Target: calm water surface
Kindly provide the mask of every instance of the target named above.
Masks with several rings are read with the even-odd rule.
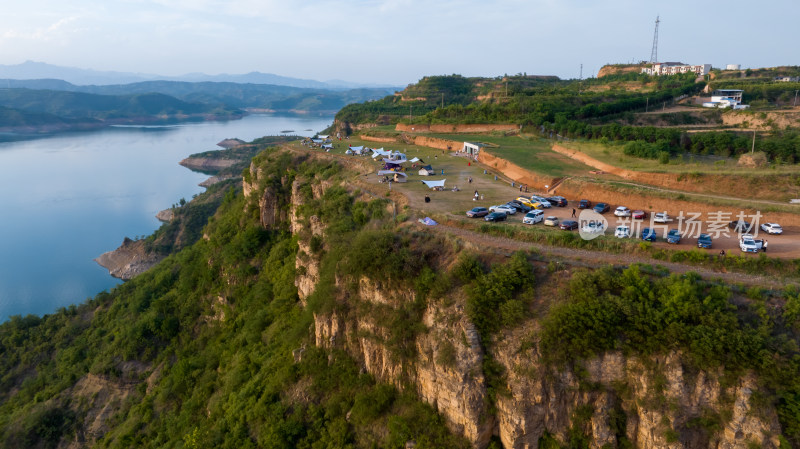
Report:
[[[292,117],[269,115],[250,115],[241,120],[141,128],[116,128],[88,133],[68,134],[40,139],[0,144],[0,323],[12,315],[50,314],[60,307],[78,303],[119,283],[92,260],[102,253],[115,249],[124,238],[151,234],[160,224],[153,216],[160,210],[202,191],[197,184],[208,177],[178,165],[179,161],[190,154],[219,148],[215,144],[223,139],[236,137],[248,141],[261,136],[279,134],[284,130],[293,130],[294,134],[310,136],[332,123],[332,117]]]

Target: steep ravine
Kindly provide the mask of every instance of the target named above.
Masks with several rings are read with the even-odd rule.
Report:
[[[537,320],[530,320],[498,337],[490,355],[505,368],[505,392],[498,393],[496,403],[491,404],[483,371],[484,354],[479,334],[465,312],[465,296],[459,288],[449,292],[447,298],[429,298],[421,319],[425,329],[414,336],[414,357],[400,358],[387,342],[391,340],[389,323],[382,321],[386,310],[396,310],[417,300],[414,289],[360,276],[355,291],[339,288],[337,300],[348,304],[345,309],[318,313],[314,317],[313,339],[318,347],[344,349],[378,380],[411,389],[443,415],[452,430],[464,435],[477,449],[486,447],[494,435],[507,448],[537,448],[542,438],[553,438],[565,445],[576,432],[585,436],[589,447],[696,448],[778,447],[781,430],[774,407],[752,400],[759,392],[755,377],[748,373],[736,379],[724,378],[722,371],[708,372],[690,369],[678,351],[646,358],[611,352],[564,367],[546,363],[534,338]],[[325,243],[326,225],[315,214],[304,218],[298,210],[304,202],[303,189],[318,200],[331,185],[311,179],[299,179],[281,189],[291,190],[289,228],[298,239],[296,286],[303,305],[320,281],[320,261],[313,246]],[[279,193],[272,187],[258,192],[258,169],[253,165],[250,180],[244,187],[246,195],[258,194],[259,212],[263,226],[272,226],[287,218],[277,205]],[[337,287],[354,280],[336,278]]]

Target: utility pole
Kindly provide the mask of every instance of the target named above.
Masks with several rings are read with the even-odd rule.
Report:
[[[795,96],[793,104],[793,107],[797,105],[798,91],[797,89],[795,92]]]
[[[413,105],[410,105],[410,121],[413,117]]]
[[[756,136],[756,132],[754,129],[754,134],[752,144],[751,150],[751,154],[755,153],[754,152],[755,142]]]
[[[442,93],[442,103],[441,101],[442,106],[440,107],[444,108],[444,93]]]
[[[646,111],[645,111],[647,114],[649,107],[649,97],[647,97],[646,100]]]
[[[579,96],[582,92],[582,77],[583,65],[581,62],[580,66],[579,85]]]

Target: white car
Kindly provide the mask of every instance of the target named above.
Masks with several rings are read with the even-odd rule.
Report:
[[[620,206],[615,209],[614,214],[615,216],[622,217],[627,217],[631,216],[631,210],[624,206]]]
[[[516,209],[510,206],[506,205],[496,205],[489,207],[489,211],[492,212],[503,212],[507,214],[508,215],[513,215],[516,213]]]
[[[627,226],[621,225],[616,227],[614,235],[618,238],[629,238],[631,234],[630,233],[630,228]]]
[[[541,210],[532,210],[525,215],[523,219],[523,224],[535,224],[543,221],[544,215]]]
[[[781,225],[776,223],[765,223],[760,226],[761,230],[768,233],[769,234],[782,234],[783,231]]]
[[[545,208],[550,208],[553,206],[552,205],[548,200],[543,197],[538,196],[536,195],[532,195],[530,200],[538,202]]]
[[[605,232],[604,223],[597,221],[590,221],[581,228],[581,232],[588,233],[595,233],[599,234]]]
[[[755,253],[759,252],[762,248],[762,242],[754,240],[752,236],[748,234],[743,234],[740,243],[740,250],[743,252],[750,252]]]
[[[559,222],[558,218],[554,216],[547,216],[544,221],[544,225],[549,226],[558,226]]]
[[[662,213],[657,213],[653,215],[653,222],[658,223],[667,223],[671,221],[671,220],[669,216],[666,212]]]

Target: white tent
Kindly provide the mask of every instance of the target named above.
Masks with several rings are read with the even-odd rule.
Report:
[[[379,170],[378,173],[379,176],[390,175],[399,174],[405,177],[409,176],[407,174],[403,172],[399,172],[391,170]]]
[[[392,151],[384,151],[383,148],[379,148],[381,149],[372,149],[373,153],[372,157],[375,158],[378,156],[387,156],[391,155]]]
[[[321,147],[321,148],[326,149],[334,149],[333,144],[323,144]]]
[[[412,158],[414,159],[409,160],[409,162],[414,163],[422,161],[422,160],[417,157]]]
[[[328,135],[322,135],[320,134],[316,137],[319,137],[321,139],[326,139],[330,136]]]
[[[408,162],[408,161],[404,159],[400,160],[394,159],[389,159],[385,158],[381,161],[396,164],[402,164]]]
[[[443,180],[433,181],[428,181],[424,180],[420,182],[422,182],[432,189],[436,187],[440,187],[443,188],[445,184],[446,179],[441,179]]]

